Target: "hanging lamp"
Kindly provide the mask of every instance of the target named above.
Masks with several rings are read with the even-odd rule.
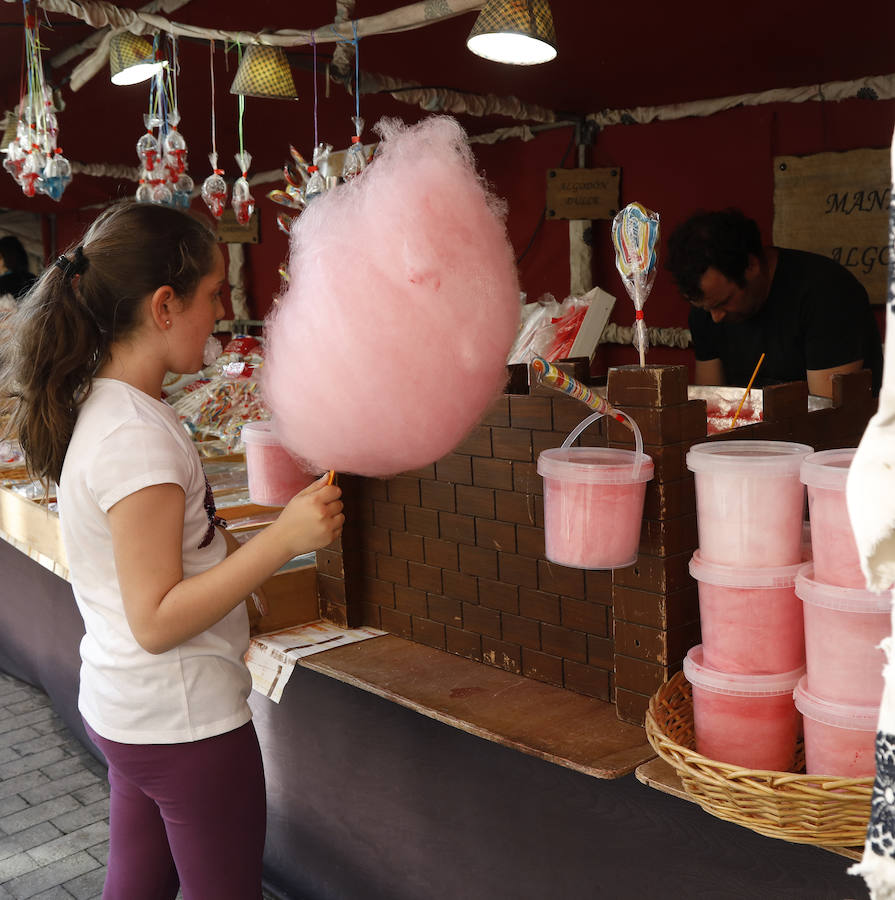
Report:
[[[519,65],[534,65],[550,61],[557,56],[555,31],[552,13],[547,0],[488,0],[479,15],[467,40],[467,48],[477,55],[493,61]]]
[[[230,93],[271,99],[297,99],[297,94],[288,60],[283,48],[266,45],[252,44],[247,47],[238,68],[230,89]]]
[[[165,64],[158,58],[152,43],[144,38],[126,31],[113,34],[110,43],[110,75],[112,83],[119,85],[135,84],[149,79],[158,73]]]

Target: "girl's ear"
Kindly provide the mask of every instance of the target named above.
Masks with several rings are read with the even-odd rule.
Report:
[[[168,330],[171,326],[172,314],[177,311],[177,298],[175,293],[169,285],[162,285],[152,294],[149,301],[149,317],[159,330]]]

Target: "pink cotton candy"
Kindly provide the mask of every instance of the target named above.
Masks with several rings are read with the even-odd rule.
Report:
[[[505,359],[518,329],[520,302],[514,259],[505,231],[502,210],[476,174],[462,128],[450,117],[432,117],[411,128],[390,120],[377,126],[383,139],[376,160],[357,178],[314,199],[292,227],[288,286],[267,325],[268,344],[262,384],[282,441],[315,470],[331,469],[371,476],[389,475],[430,464],[455,448],[501,391],[506,379]]]

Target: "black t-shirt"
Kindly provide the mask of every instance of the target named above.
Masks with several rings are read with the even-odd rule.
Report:
[[[864,367],[872,371],[874,396],[879,392],[882,375],[882,350],[879,330],[864,287],[846,268],[829,258],[798,250],[781,249],[767,300],[756,315],[741,323],[713,322],[709,312],[694,307],[690,310],[689,323],[697,360],[721,359],[727,385],[746,387],[762,352],[766,355],[755,381],[755,386],[805,380],[807,371],[828,369],[863,359]]]

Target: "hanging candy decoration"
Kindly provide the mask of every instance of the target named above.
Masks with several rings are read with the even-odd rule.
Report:
[[[351,139],[351,144],[346,152],[343,167],[342,176],[344,180],[348,181],[360,174],[366,166],[367,162],[366,153],[361,140],[361,136],[364,126],[364,120],[360,115],[359,49],[356,23],[352,22],[354,33],[354,38],[353,42],[355,63],[355,114],[352,118],[355,128],[355,132]]]
[[[243,133],[245,106],[245,94],[237,94],[238,108],[238,125],[239,151],[234,157],[242,175],[234,183],[231,196],[231,203],[238,224],[247,228],[255,209],[255,199],[251,193],[247,177],[247,173],[252,161],[251,154],[245,150]],[[239,61],[242,62],[242,46],[237,44]]]
[[[38,31],[38,8],[35,0],[28,0],[24,5],[24,51],[20,100],[16,111],[17,117],[16,136],[7,147],[4,168],[18,183],[26,196],[32,197],[41,192],[55,201],[60,199],[72,176],[70,164],[57,145],[58,126],[52,92],[45,82]]]
[[[213,171],[203,182],[201,193],[202,198],[208,207],[215,219],[220,219],[223,214],[227,202],[228,188],[223,176],[223,170],[218,167],[218,157],[216,143],[215,92],[214,69],[214,41],[210,41],[211,120],[211,132],[212,150],[208,157]]]

